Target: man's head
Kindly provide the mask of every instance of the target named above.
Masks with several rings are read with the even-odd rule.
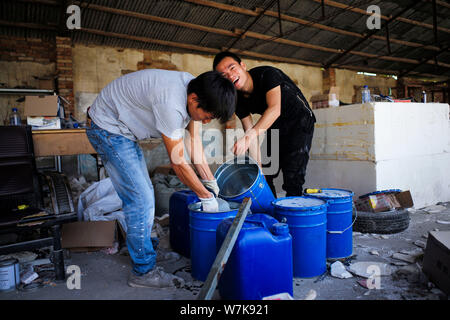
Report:
[[[247,91],[251,91],[252,87],[252,80],[250,75],[247,71],[247,67],[241,60],[238,56],[233,53],[227,51],[223,51],[216,55],[213,62],[213,69],[221,73],[221,74],[232,82],[237,90]]]
[[[236,91],[232,83],[226,79],[219,73],[215,71],[209,71],[202,74],[189,82],[187,90],[188,96],[188,110],[192,119],[198,121],[208,122],[212,119],[217,118],[222,124],[229,120],[235,111],[237,98]]]

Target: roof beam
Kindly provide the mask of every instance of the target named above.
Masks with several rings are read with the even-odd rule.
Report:
[[[292,22],[314,28],[352,37],[362,38],[366,35],[333,27],[307,20],[291,16],[282,13],[280,16],[282,20]],[[255,11],[215,2],[207,0],[183,0],[187,2],[210,7],[222,10],[246,15],[251,16],[256,16],[263,10],[257,7]],[[420,43],[413,42],[396,39],[391,37],[390,42],[402,45],[436,51],[440,51],[440,48],[432,45],[424,45]],[[273,11],[267,10],[265,15],[277,18],[279,17],[278,13]],[[387,41],[386,37],[374,35],[371,38],[383,41]]]
[[[122,34],[102,31],[100,30],[84,28],[81,28],[80,31],[93,34],[109,37],[122,38],[120,39],[132,40],[147,43],[155,44],[164,46],[173,47],[191,50],[203,52],[211,54],[218,54],[221,50],[215,48],[211,48],[189,44],[181,43],[177,42],[154,39],[146,37],[133,36],[126,34]],[[319,63],[298,59],[275,56],[247,51],[243,51],[236,49],[232,49],[229,51],[257,58],[297,64],[307,65],[312,66],[320,67],[322,65]]]
[[[447,46],[443,48],[440,52],[434,53],[433,54],[431,57],[423,58],[421,62],[404,71],[399,74],[399,77],[402,77],[410,73],[418,67],[428,62],[429,61],[436,60],[437,62],[437,56],[442,53],[448,50],[449,50],[450,46],[448,44]]]
[[[132,40],[140,42],[156,44],[165,46],[191,50],[215,55],[221,51],[219,49],[181,43],[170,41],[166,41],[144,37],[132,36],[125,34],[114,33],[93,29],[83,28],[74,32],[84,32],[109,37],[113,37],[128,40]],[[292,58],[288,58],[253,52],[233,49],[229,51],[242,55],[258,59],[262,59],[270,61],[275,61],[285,63],[297,64],[316,67],[320,67],[322,65],[316,62],[315,62]],[[336,65],[330,66],[339,69],[345,69],[359,71],[375,72],[384,75],[394,75],[398,74],[398,71],[373,68],[362,66],[346,66],[344,67]],[[436,77],[436,75],[419,73],[415,73],[415,75],[421,75],[431,77]]]
[[[25,28],[42,30],[42,29],[50,31],[55,31],[55,32],[59,30],[57,24],[51,24],[45,25],[33,23],[19,22],[13,22],[4,20],[0,20],[0,25],[3,26],[14,27]]]
[[[325,4],[326,5],[357,13],[364,15],[371,15],[371,13],[369,13],[365,10],[358,8],[350,6],[346,4],[330,0],[324,0]],[[398,17],[394,20],[426,28],[433,30],[433,25],[418,21],[402,17]],[[443,32],[450,33],[450,29],[442,27],[438,27],[438,30]],[[381,19],[385,20],[389,20],[391,18],[388,16],[381,15]],[[311,0],[320,4],[322,0]]]
[[[346,55],[352,52],[353,50],[354,49],[360,45],[365,41],[370,38],[370,36],[376,33],[382,29],[382,28],[387,26],[388,23],[394,20],[402,14],[417,5],[417,1],[412,3],[408,7],[404,8],[399,12],[397,13],[392,17],[379,29],[374,29],[369,32],[364,38],[359,40],[355,43],[349,48],[337,56],[336,56],[330,60],[330,61],[325,64],[325,70],[333,64],[340,60]]]
[[[216,54],[220,52],[219,49],[175,42],[155,39],[145,37],[133,36],[126,34],[113,33],[94,29],[83,28],[72,32],[84,32],[101,36],[118,38],[146,43],[150,43],[164,46],[184,49],[212,54]],[[285,63],[297,64],[316,67],[321,67],[321,63],[292,58],[288,58],[253,52],[234,49],[229,51],[239,54],[258,59],[262,59],[270,61],[275,61]],[[8,21],[0,20],[0,25],[35,29],[53,31],[57,31],[58,29],[56,25],[44,25],[29,23],[12,22]],[[398,71],[374,68],[363,66],[346,66],[332,65],[333,68],[360,71],[374,72],[379,74],[390,75],[394,75],[398,74]],[[437,75],[409,72],[417,75],[433,77]]]
[[[171,19],[165,18],[119,9],[98,5],[90,3],[89,5],[85,3],[75,2],[82,7],[88,7],[89,9],[120,15],[156,22],[188,28],[232,37],[239,39],[245,36],[261,40],[268,41],[304,48],[338,54],[342,54],[342,49],[329,48],[321,46],[275,37],[265,35],[254,32],[237,29],[233,31],[203,26]],[[372,54],[358,51],[351,50],[348,53],[372,59],[380,59],[390,61],[400,62],[412,64],[416,64],[420,62],[419,60],[381,55]],[[450,64],[440,63],[438,64],[441,66],[450,68]],[[434,65],[434,62],[429,62]]]

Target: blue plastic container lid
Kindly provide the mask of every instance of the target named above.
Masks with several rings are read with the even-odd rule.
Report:
[[[272,225],[271,232],[275,235],[285,235],[289,233],[289,226],[285,223],[276,223]]]
[[[330,199],[341,199],[349,197],[352,197],[354,193],[353,192],[349,190],[339,189],[333,189],[329,188],[331,189],[321,189],[322,192],[318,193],[310,194],[309,195],[314,197]]]
[[[287,197],[278,199],[272,202],[273,206],[280,207],[286,209],[292,209],[297,210],[303,208],[310,209],[314,209],[322,207],[327,205],[327,203],[323,200],[312,197],[300,196],[302,197]]]

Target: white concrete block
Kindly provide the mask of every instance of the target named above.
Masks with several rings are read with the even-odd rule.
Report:
[[[375,163],[370,161],[351,161],[329,160],[310,160],[308,164],[304,187],[307,188],[336,188],[350,190],[354,192],[356,197],[376,190],[376,172]]]
[[[352,190],[356,197],[370,192],[394,188],[411,191],[416,209],[450,199],[450,125],[448,104],[395,103],[369,103],[335,108],[315,110],[317,121],[307,172],[305,187],[312,188],[339,188]]]
[[[436,203],[442,201],[450,201],[450,153],[440,153],[442,154],[418,156],[401,159],[396,159],[376,162],[376,180],[377,190],[382,190],[396,188],[403,190],[410,190],[414,203],[414,208],[422,208]]]
[[[373,106],[370,104],[353,105],[336,108],[320,109],[314,111],[317,119],[311,152],[312,158],[326,160],[374,160],[375,156],[374,141],[374,117]]]
[[[410,157],[414,156],[438,154],[445,152],[448,148],[449,135],[449,128],[448,121],[449,108],[448,104],[429,103],[425,105],[422,103],[376,103],[374,109],[374,128],[375,160],[378,161]]]

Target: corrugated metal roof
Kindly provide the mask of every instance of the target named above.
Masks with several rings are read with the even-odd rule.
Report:
[[[349,66],[382,72],[390,69],[400,75],[406,71],[408,75],[421,74],[450,77],[450,54],[448,50],[450,42],[450,7],[438,4],[437,19],[440,29],[437,33],[438,43],[435,43],[434,29],[419,24],[433,25],[433,9],[431,1],[424,0],[418,1],[406,0],[392,1],[370,0],[343,0],[325,1],[325,7],[317,0],[279,0],[280,12],[288,17],[281,20],[281,35],[278,13],[278,1],[270,0],[89,0],[74,2],[81,7],[81,30],[69,32],[65,27],[65,20],[68,16],[58,0],[3,0],[0,4],[0,34],[21,37],[33,37],[49,39],[58,34],[71,35],[75,43],[94,44],[130,48],[211,54],[225,48],[247,51],[247,57],[257,58],[264,54],[264,59],[277,61],[295,59],[325,66],[331,62],[333,67],[344,67]],[[370,32],[366,24],[368,16],[363,14],[369,5],[379,5],[382,16],[389,17],[402,11],[411,5],[415,5],[401,14],[401,18],[410,19],[390,21],[388,25],[391,40],[389,53],[386,40],[372,38],[362,41],[363,37]],[[382,19],[383,29],[377,32],[377,36],[386,37],[386,20]],[[423,62],[437,55],[439,66]],[[249,33],[239,39],[237,34],[231,34],[238,29]],[[154,21],[152,17],[170,19],[170,21]],[[315,49],[301,47],[305,45],[316,45]],[[396,40],[408,41],[413,44],[400,43]],[[282,40],[289,40],[295,42],[287,44]],[[123,11],[111,12],[112,8]],[[191,45],[182,49],[181,45]],[[291,21],[296,18],[304,21]],[[365,54],[375,55],[368,58]],[[210,30],[201,30],[208,26]],[[346,55],[340,54],[350,50]],[[223,31],[230,33],[224,36]],[[260,39],[265,36],[270,39]]]

